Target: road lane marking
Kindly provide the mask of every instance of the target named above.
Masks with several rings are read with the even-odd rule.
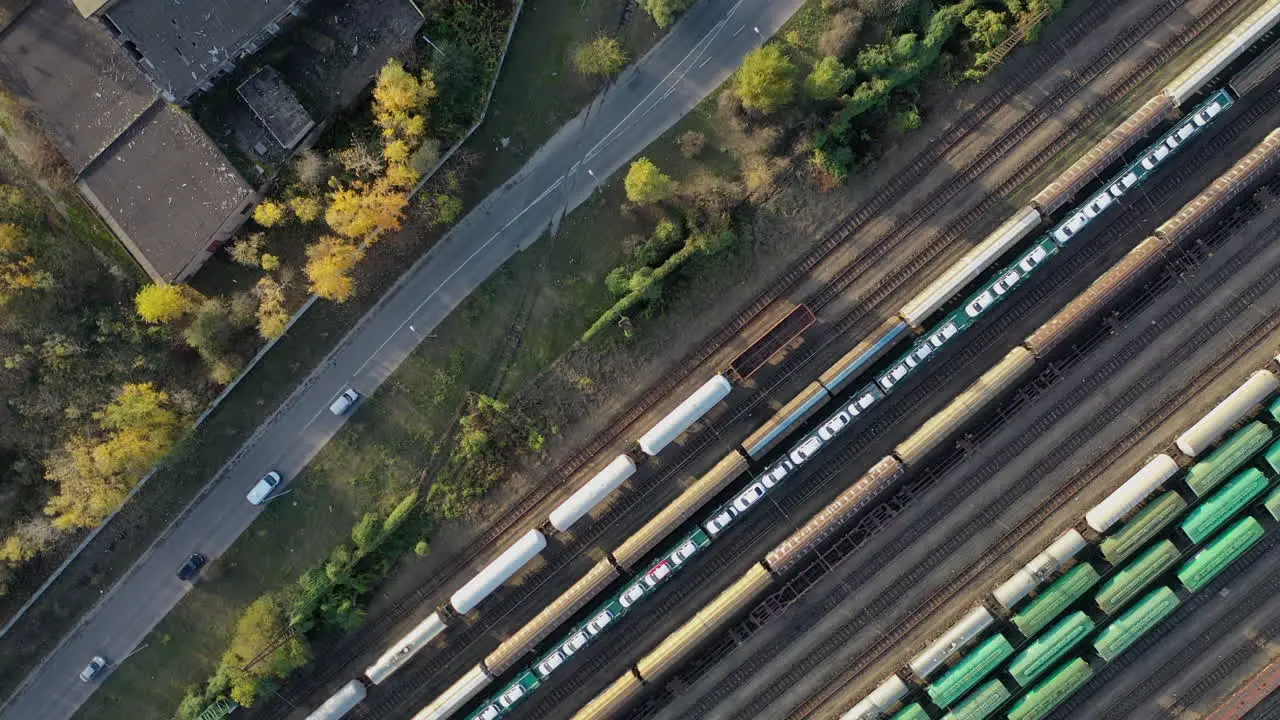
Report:
[[[738,1],[722,19],[713,26],[668,73],[652,90],[607,133],[601,139],[584,157],[584,161],[589,159],[599,152],[600,147],[611,141],[612,137],[661,87],[693,56],[720,31],[741,4],[741,0]],[[679,76],[683,78],[687,70]]]
[[[362,374],[367,366],[376,359],[381,352],[421,310],[430,301],[464,268],[499,237],[505,231],[531,209],[544,199],[564,182],[566,176],[562,175],[550,186],[498,230],[461,263],[425,298],[418,305],[357,370],[352,377]]]

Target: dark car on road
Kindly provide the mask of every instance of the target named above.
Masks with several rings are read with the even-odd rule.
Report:
[[[207,563],[207,558],[199,553],[193,553],[180,568],[177,574],[178,578],[185,582],[193,582],[201,570]]]

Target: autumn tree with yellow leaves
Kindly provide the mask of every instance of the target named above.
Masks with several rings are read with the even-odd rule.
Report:
[[[336,232],[346,238],[374,241],[384,233],[399,230],[408,200],[404,191],[384,179],[369,183],[358,181],[330,193],[330,203],[325,213],[325,221]]]
[[[172,408],[167,393],[156,389],[151,383],[124,384],[114,400],[95,416],[100,426],[99,432],[72,438],[46,464],[46,478],[57,485],[57,494],[46,504],[45,513],[53,517],[53,526],[60,529],[96,526],[120,505],[135,484],[173,445],[182,429],[182,420]]]
[[[141,289],[135,297],[135,306],[139,316],[145,321],[152,324],[166,324],[181,318],[194,310],[202,299],[198,292],[185,285],[163,284],[151,284]]]
[[[257,316],[258,324],[258,333],[264,339],[270,340],[282,334],[287,326],[289,319],[289,314],[285,304],[284,287],[272,277],[268,276],[259,279],[253,291],[258,300]]]
[[[28,248],[26,234],[22,227],[12,223],[0,223],[0,305],[3,305],[25,291],[51,289],[54,284],[52,274],[37,266],[36,258],[27,253]]]
[[[425,107],[438,93],[432,73],[424,70],[418,77],[408,72],[400,61],[392,58],[379,72],[373,92],[373,109],[375,121],[382,130],[385,141],[391,141],[399,138],[409,140],[420,138],[425,133]]]
[[[309,291],[334,302],[344,302],[354,294],[355,284],[351,274],[352,270],[364,255],[364,250],[350,241],[339,237],[325,236],[306,250],[307,260],[304,270],[309,282]]]

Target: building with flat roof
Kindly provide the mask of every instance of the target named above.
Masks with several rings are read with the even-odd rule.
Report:
[[[152,278],[171,282],[183,279],[200,267],[232,234],[252,206],[253,192],[195,121],[184,112],[159,101],[80,174],[77,186]]]
[[[95,11],[109,30],[156,84],[162,96],[171,102],[183,102],[198,91],[211,88],[210,81],[219,74],[230,70],[241,57],[255,51],[281,30],[280,24],[287,15],[295,14],[303,0],[199,0],[184,2],[172,0],[116,0]]]
[[[256,198],[250,186],[240,177],[217,146],[190,116],[166,103],[122,47],[105,34],[95,21],[85,20],[64,0],[34,0],[0,34],[0,86],[21,102],[32,122],[48,137],[76,174],[76,185],[153,279],[172,283],[189,276],[244,219]]]

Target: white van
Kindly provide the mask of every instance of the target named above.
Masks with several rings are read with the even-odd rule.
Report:
[[[254,505],[261,505],[280,483],[282,479],[278,472],[274,471],[270,471],[253,487],[246,497],[249,502]]]

